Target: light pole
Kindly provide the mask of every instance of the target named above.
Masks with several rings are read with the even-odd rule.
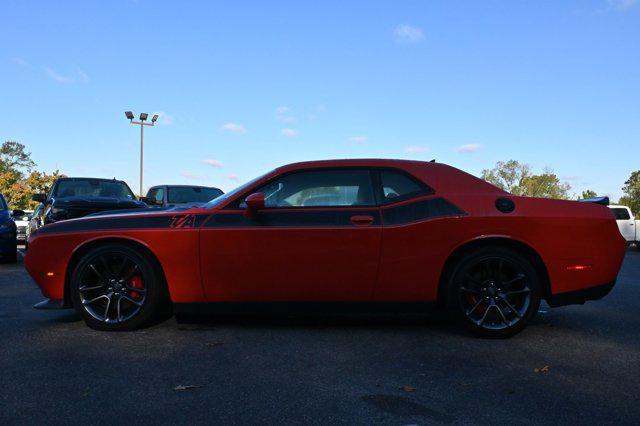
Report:
[[[139,196],[142,197],[143,195],[143,154],[144,132],[144,126],[154,126],[154,125],[158,118],[157,114],[152,116],[151,122],[145,122],[148,117],[148,113],[140,113],[139,121],[134,121],[134,114],[130,111],[126,111],[125,114],[127,119],[129,119],[131,124],[140,125],[140,183]]]

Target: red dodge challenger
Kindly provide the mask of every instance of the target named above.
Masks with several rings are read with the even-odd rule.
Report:
[[[395,160],[338,160],[297,163],[281,167],[197,208],[113,212],[48,224],[30,236],[25,266],[46,297],[36,308],[75,308],[90,327],[102,330],[132,330],[155,322],[170,312],[185,312],[204,307],[226,312],[242,312],[269,307],[328,307],[351,311],[359,308],[421,310],[432,302],[451,310],[471,330],[485,337],[507,337],[521,330],[536,313],[542,298],[553,307],[603,298],[613,287],[624,255],[625,244],[610,210],[601,204],[513,196],[463,171],[439,163]]]

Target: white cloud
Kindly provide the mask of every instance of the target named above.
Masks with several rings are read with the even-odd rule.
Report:
[[[213,159],[202,159],[201,162],[215,168],[221,168],[223,167],[223,163],[221,161]]]
[[[48,77],[55,81],[59,83],[71,83],[75,82],[88,83],[90,80],[89,76],[82,70],[80,68],[76,68],[74,72],[70,75],[61,74],[56,70],[50,67],[44,67],[44,70]]]
[[[282,134],[287,137],[294,137],[298,135],[299,134],[297,130],[289,128],[285,128],[281,130],[281,132]]]
[[[69,77],[61,74],[57,72],[57,71],[50,67],[45,67],[44,69],[46,73],[50,78],[59,83],[68,83],[72,81],[72,78]]]
[[[174,120],[173,116],[171,116],[162,111],[157,111],[152,114],[152,116],[157,115],[159,116],[157,122],[155,124],[168,126],[173,124]]]
[[[632,8],[638,4],[638,0],[608,0],[609,5],[614,8],[620,10],[628,10]]]
[[[240,179],[238,175],[234,174],[231,174],[227,176],[228,179],[235,182],[239,182]]]
[[[247,132],[246,128],[243,125],[239,124],[232,123],[228,123],[221,126],[221,130],[230,132],[235,133],[243,134]]]
[[[193,173],[188,171],[183,171],[179,174],[181,174],[181,176],[189,180],[198,180],[202,179],[202,176],[198,174]]]
[[[456,149],[457,152],[462,153],[467,153],[474,152],[478,151],[481,147],[481,145],[479,144],[464,144],[466,145],[462,145],[457,148]]]
[[[281,106],[276,108],[275,113],[276,111],[276,119],[282,122],[287,123],[293,123],[297,121],[296,117],[290,114],[291,110],[289,107],[283,106]]]
[[[405,149],[405,153],[410,154],[419,154],[429,152],[429,148],[428,147],[420,146],[410,146]]]
[[[368,137],[366,136],[354,136],[349,138],[349,141],[359,144],[361,144],[365,143],[368,139]]]
[[[422,29],[408,24],[403,24],[398,26],[394,30],[394,34],[396,42],[405,43],[414,43],[422,41],[424,39],[424,35]]]

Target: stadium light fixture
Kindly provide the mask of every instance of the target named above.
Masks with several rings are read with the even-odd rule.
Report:
[[[145,122],[148,117],[148,113],[140,113],[140,117],[139,121],[134,121],[134,114],[130,111],[126,111],[125,114],[127,119],[129,119],[131,124],[140,125],[140,181],[139,196],[142,197],[143,195],[143,174],[144,134],[144,126],[154,126],[155,122],[157,121],[158,115],[154,115],[151,122]]]

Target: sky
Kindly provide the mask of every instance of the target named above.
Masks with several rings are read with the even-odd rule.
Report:
[[[388,158],[438,160],[477,175],[501,160],[515,159],[528,164],[537,172],[549,166],[578,193],[588,188],[617,199],[630,172],[640,169],[640,0],[524,1],[224,1],[5,1],[0,16],[0,140],[15,140],[26,145],[40,171],[58,170],[70,176],[91,176],[124,179],[138,193],[139,165],[139,127],[130,125],[123,111],[159,113],[157,126],[145,128],[144,185],[171,184],[212,185],[226,190],[281,165],[297,161],[336,158]]]

